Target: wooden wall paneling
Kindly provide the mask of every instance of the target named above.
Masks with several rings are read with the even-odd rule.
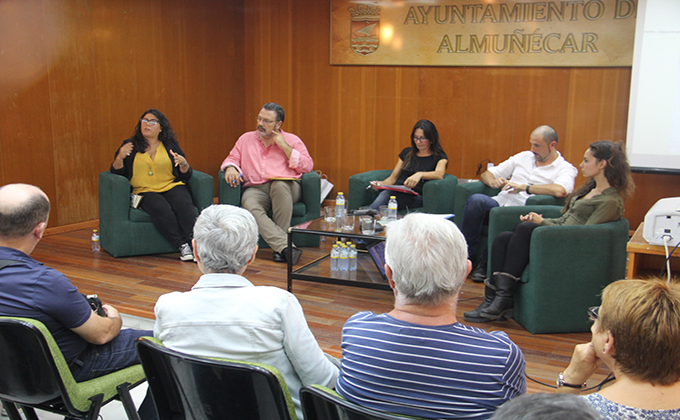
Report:
[[[630,68],[588,68],[586,69],[571,69],[567,117],[567,141],[564,154],[575,164],[581,161],[584,152],[591,142],[599,140],[625,140],[627,124],[628,101],[630,84]]]
[[[41,0],[0,2],[0,43],[2,50],[0,60],[0,185],[11,183],[26,183],[38,186],[51,198],[53,206],[49,226],[56,226],[59,214],[55,201],[57,197],[57,188],[54,173],[54,153],[51,139],[52,131],[47,73],[48,65],[45,25]],[[61,38],[55,42],[61,42]]]
[[[123,137],[127,138],[132,132],[137,120],[146,109],[155,108],[164,113],[170,113],[167,105],[171,100],[171,96],[174,91],[174,86],[168,83],[167,76],[168,66],[174,66],[178,64],[178,58],[173,50],[169,47],[165,27],[169,25],[171,18],[169,9],[173,3],[165,4],[159,0],[150,0],[145,2],[139,2],[130,9],[132,25],[122,29],[129,32],[133,40],[130,45],[132,52],[132,61],[129,65],[133,66],[136,78],[135,85],[136,90],[132,99],[134,103],[134,119],[125,123],[129,127],[129,134]]]
[[[292,80],[293,82],[293,62],[296,57],[293,56],[293,39],[294,23],[293,18],[294,0],[285,0],[287,1],[271,2],[268,25],[270,30],[271,46],[268,57],[269,61],[266,65],[271,82],[269,98],[262,97],[263,104],[270,101],[278,103],[286,109],[291,109],[294,102]],[[285,124],[288,130],[294,133],[302,123],[297,115],[291,113],[290,118],[286,116]]]
[[[509,156],[526,148],[526,143],[521,141],[527,137],[518,137],[515,127],[516,113],[521,112],[515,108],[515,99],[517,92],[517,86],[515,80],[516,69],[510,68],[476,67],[467,69],[465,88],[465,120],[462,133],[463,145],[462,152],[464,159],[461,175],[464,178],[472,178],[476,173],[478,164],[485,159],[497,164],[504,160]]]
[[[46,25],[49,75],[49,84],[57,197],[52,199],[59,209],[58,225],[73,223],[94,218],[96,214],[97,180],[92,175],[92,160],[100,156],[99,143],[96,139],[94,127],[99,117],[93,92],[95,92],[94,51],[91,2],[65,1],[58,4],[44,2],[44,14],[54,16]],[[61,46],[57,41],[60,34],[65,34],[67,43]],[[52,7],[59,8],[62,14],[52,14]]]
[[[372,104],[370,98],[366,98],[365,102],[366,108],[362,110],[365,125],[372,125],[372,132],[366,132],[366,137],[358,147],[362,154],[366,154],[366,159],[361,156],[356,156],[361,165],[355,167],[345,178],[348,179],[352,174],[377,169],[393,169],[398,159],[398,155],[403,148],[410,146],[410,136],[414,124],[420,119],[419,100],[419,69],[414,67],[393,67],[375,66],[375,93]]]
[[[314,161],[314,168],[328,175],[334,159],[333,144],[337,139],[332,136],[331,125],[333,111],[331,99],[332,69],[329,63],[330,46],[328,36],[323,36],[330,24],[330,13],[326,13],[328,6],[322,2],[311,2],[299,0],[294,3],[295,13],[292,14],[292,28],[302,28],[302,30],[292,30],[292,80],[293,98],[290,114],[295,117],[296,134],[304,141]]]
[[[108,168],[115,150],[122,140],[130,136],[142,112],[149,108],[157,108],[167,115],[188,158],[194,168],[216,176],[219,164],[235,141],[242,119],[239,115],[242,111],[243,83],[242,70],[233,63],[240,63],[243,50],[241,45],[233,41],[242,35],[242,19],[238,3],[201,1],[187,2],[177,1],[170,4],[131,2],[109,10],[100,10],[102,18],[115,34],[115,41],[101,46],[101,54],[107,58],[106,67],[98,66],[98,71],[107,81],[101,90],[101,108],[119,110],[110,119],[115,122],[109,145],[103,155],[103,167]]]
[[[2,43],[0,90],[0,183],[27,181],[44,189],[53,201],[52,226],[96,218],[96,174],[109,166],[114,150],[131,132],[141,111],[154,106],[168,114],[195,168],[212,174],[242,131],[254,129],[254,119],[264,101],[279,101],[289,114],[284,128],[303,137],[317,164],[338,188],[345,190],[351,173],[392,166],[417,118],[433,119],[451,147],[444,149],[458,160],[449,165],[449,172],[460,177],[473,177],[478,162],[488,157],[496,163],[525,148],[530,129],[546,120],[564,118],[558,126],[563,154],[576,165],[590,141],[604,138],[625,139],[630,68],[573,69],[378,67],[329,66],[330,3],[306,0],[220,2],[212,0],[166,0],[107,2],[100,0],[55,2],[33,0],[0,2],[0,39]],[[656,199],[641,193],[628,204],[627,216],[644,214]],[[652,175],[635,178],[640,192],[659,185],[671,192],[675,183],[673,176],[657,183]],[[19,74],[23,85],[7,78]]]
[[[375,108],[375,77],[376,69],[372,66],[342,66],[334,74],[334,97],[338,100],[334,106],[335,111],[333,115],[331,129],[337,140],[333,142],[333,151],[336,161],[330,172],[335,184],[334,193],[341,191],[347,193],[348,179],[354,173],[361,172],[360,167],[357,163],[364,143],[373,141],[376,121],[372,118]],[[394,155],[387,150],[383,150],[382,153]]]
[[[195,168],[216,174],[219,163],[242,130],[244,86],[243,45],[235,42],[243,37],[243,0],[228,2],[209,0],[188,1],[104,2],[99,0],[54,2],[33,0],[0,2],[0,39],[2,43],[0,89],[0,182],[28,182],[40,186],[52,199],[51,227],[97,218],[97,174],[108,168],[115,150],[123,139],[130,136],[141,112],[153,106],[168,114]]]
[[[206,27],[202,41],[206,59],[202,69],[205,73],[205,84],[198,95],[194,95],[196,108],[206,117],[195,127],[194,138],[190,139],[195,146],[192,152],[199,156],[199,160],[195,168],[215,176],[215,196],[217,196],[217,177],[220,164],[228,154],[238,138],[246,129],[243,124],[245,112],[244,100],[245,96],[243,26],[243,0],[233,0],[231,1],[208,1],[204,10]],[[219,7],[219,12],[214,11],[212,6]],[[248,128],[253,126],[253,122]]]
[[[170,121],[182,147],[190,147],[188,139],[187,122],[191,118],[187,115],[188,109],[188,104],[191,93],[192,78],[200,78],[200,74],[190,72],[199,63],[192,63],[190,52],[195,40],[189,28],[197,8],[200,8],[200,1],[194,7],[185,0],[172,0],[161,5],[162,10],[160,30],[162,35],[161,43],[163,52],[158,63],[162,68],[161,89],[166,97],[166,102],[162,110]]]
[[[167,69],[165,84],[172,89],[173,100],[167,105],[169,112],[172,112],[172,124],[183,149],[194,168],[198,169],[203,167],[205,161],[207,169],[207,157],[199,151],[206,149],[203,143],[211,137],[200,135],[208,128],[208,114],[205,109],[210,102],[205,100],[208,88],[204,69],[209,65],[206,45],[209,35],[205,23],[206,13],[220,14],[216,4],[209,9],[207,2],[195,2],[183,0],[176,2],[175,6],[170,9],[167,17],[169,21],[163,26],[167,29],[164,45],[172,53],[163,59]],[[201,159],[201,154],[206,159]]]
[[[517,141],[516,145],[521,150],[529,150],[530,133],[537,127],[546,124],[552,126],[558,133],[558,149],[564,155],[563,141],[565,136],[567,113],[567,101],[569,90],[569,70],[561,68],[517,68],[515,74],[517,90],[514,106],[515,110],[515,134]]]
[[[144,39],[138,39],[138,29],[143,20],[152,15],[144,8],[143,3],[131,0],[124,0],[114,3],[104,0],[93,0],[93,17],[95,52],[96,109],[99,116],[95,132],[96,137],[100,145],[98,167],[99,172],[108,170],[115,152],[123,140],[131,136],[137,119],[143,110],[138,108],[137,101],[138,88],[137,71],[137,63],[141,55],[146,56],[152,50]]]
[[[52,147],[52,129],[50,117],[49,89],[46,77],[42,77],[20,91],[16,91],[10,100],[2,102],[2,112],[0,112],[0,185],[12,183],[25,183],[35,185],[42,189],[48,196],[52,202],[51,218],[49,223],[49,227],[58,226],[59,209],[57,205],[57,181],[55,177],[55,167],[54,151]]]
[[[255,126],[255,119],[263,104],[269,102],[277,102],[286,109],[292,106],[292,41],[292,0],[287,0],[279,2],[271,2],[260,0],[246,0],[245,9],[245,21],[246,57],[244,58],[247,88],[252,91],[246,98],[246,118],[244,122],[247,130],[253,130]],[[283,129],[295,133],[297,119],[291,115],[290,122],[287,115]]]
[[[467,71],[466,67],[421,67],[419,73],[419,110],[418,119],[428,119],[434,123],[437,128],[442,146],[448,157],[448,163],[447,172],[456,176],[461,177],[463,162],[463,143],[462,134],[465,117],[465,76]]]
[[[636,185],[635,193],[631,199],[627,200],[625,204],[626,208],[624,216],[629,220],[631,230],[635,230],[639,224],[644,221],[644,217],[651,207],[661,198],[674,197],[680,197],[680,175],[667,175],[651,174],[633,173],[633,179]]]
[[[269,80],[263,80],[257,72],[261,67],[261,42],[260,38],[264,38],[260,31],[261,21],[261,14],[259,7],[260,2],[253,0],[244,0],[244,33],[243,37],[244,43],[244,49],[243,68],[246,94],[244,97],[244,119],[242,123],[245,132],[252,130],[255,125],[254,121],[263,103],[260,99],[263,95],[261,94],[264,84],[269,82]]]

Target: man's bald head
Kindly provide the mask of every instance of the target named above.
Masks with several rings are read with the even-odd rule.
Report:
[[[531,134],[534,135],[541,136],[547,145],[549,145],[553,142],[558,142],[558,135],[555,129],[548,125],[543,125],[536,128]]]
[[[11,239],[20,238],[30,234],[37,225],[47,221],[50,209],[50,204],[47,195],[41,190],[34,186],[26,184],[10,184],[0,187],[0,237]]]

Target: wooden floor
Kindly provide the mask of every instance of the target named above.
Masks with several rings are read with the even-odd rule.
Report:
[[[96,293],[104,302],[112,305],[124,313],[154,319],[153,307],[158,297],[164,293],[189,290],[201,274],[196,264],[178,261],[178,254],[170,254],[114,259],[106,251],[92,252],[90,245],[91,228],[46,236],[38,245],[32,256],[37,260],[64,273],[84,294]],[[341,356],[340,342],[342,326],[347,318],[359,311],[368,310],[378,313],[389,311],[393,306],[392,292],[295,281],[294,293],[302,304],[308,322],[323,350],[337,357]],[[527,375],[544,383],[554,384],[557,374],[567,366],[575,344],[590,341],[590,333],[532,335],[513,320],[500,323],[477,324],[488,331],[503,330],[523,350],[527,364]],[[263,249],[258,252],[258,258],[246,271],[245,276],[256,285],[286,287],[286,265],[272,262],[270,249]],[[467,280],[461,292],[457,316],[460,321],[464,312],[475,308],[482,301],[483,286]],[[326,253],[322,242],[322,248],[305,248],[300,263],[305,263]],[[528,380],[529,392],[551,392],[550,388]],[[607,376],[603,369],[591,378],[589,385],[594,386]]]

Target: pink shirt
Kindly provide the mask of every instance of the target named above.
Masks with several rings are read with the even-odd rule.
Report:
[[[267,182],[272,178],[300,178],[301,174],[310,172],[313,168],[313,161],[301,139],[297,136],[280,130],[285,140],[293,149],[289,159],[281,148],[274,141],[266,148],[259,138],[257,131],[247,132],[240,137],[220,168],[224,171],[227,166],[234,166],[243,176],[242,182],[244,187],[263,184]]]

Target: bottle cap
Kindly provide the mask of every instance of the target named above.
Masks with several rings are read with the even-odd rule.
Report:
[[[396,199],[396,197],[394,196],[390,196],[390,199]]]

